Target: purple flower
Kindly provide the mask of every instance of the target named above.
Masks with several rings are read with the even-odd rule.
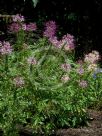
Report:
[[[84,73],[84,69],[81,67],[80,66],[77,70],[77,72],[79,75],[83,75]]]
[[[23,87],[25,83],[23,78],[18,76],[16,77],[15,77],[13,81],[15,82],[13,83],[17,86],[15,87]]]
[[[79,81],[79,86],[83,88],[86,88],[88,86],[87,81],[83,80]]]
[[[50,38],[55,36],[56,32],[56,22],[54,21],[49,21],[45,23],[45,31],[43,33],[44,36]]]
[[[13,49],[12,48],[9,42],[5,42],[5,40],[2,44],[2,46],[0,48],[0,52],[2,55],[6,55],[11,54]]]
[[[97,78],[97,74],[95,72],[93,75],[94,80],[95,79]]]
[[[29,31],[34,31],[38,28],[37,27],[36,23],[30,23],[26,26],[26,30]]]
[[[24,16],[17,14],[18,15],[13,15],[12,20],[13,18],[13,22],[23,22],[24,20]]]

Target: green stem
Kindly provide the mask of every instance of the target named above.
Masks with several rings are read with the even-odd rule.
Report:
[[[33,68],[32,63],[30,66],[30,74],[32,74]]]
[[[8,71],[8,56],[6,54],[5,59],[5,70],[7,74]]]

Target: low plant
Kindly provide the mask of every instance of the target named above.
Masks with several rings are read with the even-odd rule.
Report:
[[[96,62],[99,60],[99,56],[98,52],[94,51],[90,54],[86,55],[84,60],[76,62],[74,57],[75,49],[75,39],[72,35],[68,34],[64,36],[59,41],[55,35],[56,27],[51,27],[55,25],[54,21],[47,22],[45,31],[43,34],[45,35],[32,44],[32,42],[26,42],[26,38],[30,34],[24,30],[28,29],[21,29],[22,23],[23,20],[17,15],[15,19],[16,23],[20,23],[20,28],[14,33],[17,37],[15,43],[11,44],[10,42],[6,41],[0,42],[0,127],[3,131],[4,135],[9,136],[15,136],[20,134],[18,130],[19,126],[27,127],[28,129],[32,129],[33,135],[39,135],[41,134],[45,136],[50,135],[55,132],[55,130],[59,128],[70,127],[77,127],[80,125],[85,125],[88,119],[87,110],[88,108],[96,103],[98,99],[101,100],[102,87],[102,80],[97,76],[102,74],[100,71],[96,72],[98,70],[98,66]],[[54,28],[54,30],[51,29]]]

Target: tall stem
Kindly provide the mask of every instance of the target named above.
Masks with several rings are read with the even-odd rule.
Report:
[[[5,70],[7,74],[8,71],[8,56],[6,54],[5,59]]]

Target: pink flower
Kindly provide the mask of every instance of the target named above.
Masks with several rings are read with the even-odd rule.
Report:
[[[20,24],[15,22],[11,24],[8,29],[10,31],[8,32],[16,33],[20,31],[20,30],[24,30],[24,32],[27,28],[26,24],[24,23]]]
[[[79,81],[79,86],[83,88],[86,88],[88,86],[87,81],[83,80]]]
[[[8,30],[9,28],[9,32],[14,32],[14,33],[19,31],[21,29],[21,25],[17,23],[13,23],[9,26]]]
[[[75,46],[74,42],[75,42],[74,38],[75,37],[69,34],[65,35],[62,37],[62,43],[61,43],[64,47],[65,50],[68,51],[74,50]]]
[[[28,63],[28,64],[32,65],[36,65],[37,63],[36,59],[34,57],[30,57],[27,59]]]
[[[18,14],[17,15],[13,15],[12,20],[13,18],[13,22],[23,22],[24,20],[24,16],[22,16]]]
[[[59,42],[56,36],[52,37],[50,37],[49,40],[52,44],[56,46],[58,43]]]
[[[61,43],[60,45],[60,40],[59,42],[56,36],[53,37],[49,38],[49,40],[51,43],[53,45],[57,48],[62,48]]]
[[[36,23],[30,23],[26,26],[26,30],[29,31],[35,31],[37,28]]]
[[[85,55],[84,62],[89,63],[96,63],[100,58],[100,56],[98,52],[97,51],[93,51],[90,53]]]
[[[9,42],[5,42],[5,40],[2,44],[2,46],[0,48],[0,52],[2,55],[6,55],[11,54],[13,49],[12,48]]]
[[[70,77],[67,75],[63,75],[61,79],[63,83],[64,82],[65,83],[70,80]]]
[[[50,38],[55,36],[56,32],[56,22],[54,21],[49,21],[45,23],[45,31],[43,33],[44,36]]]
[[[13,80],[15,85],[17,86],[15,87],[23,87],[25,83],[23,78],[18,76],[19,77],[14,78],[14,80]]]
[[[73,36],[69,34],[63,36],[62,38],[63,39],[58,41],[57,36],[56,38],[55,34],[49,33],[53,31],[49,31],[53,28],[50,29],[49,26],[47,30],[46,28],[46,31],[44,33],[45,36],[49,38],[49,40],[56,48],[60,48],[65,47],[63,48],[67,51],[71,51],[74,50],[75,47],[74,42],[75,41]]]
[[[64,64],[62,64],[61,67],[64,71],[69,72],[70,72],[71,68],[71,65],[66,63]]]
[[[75,48],[73,44],[71,45],[65,45],[64,48],[66,51],[71,51],[75,49],[73,48]]]

